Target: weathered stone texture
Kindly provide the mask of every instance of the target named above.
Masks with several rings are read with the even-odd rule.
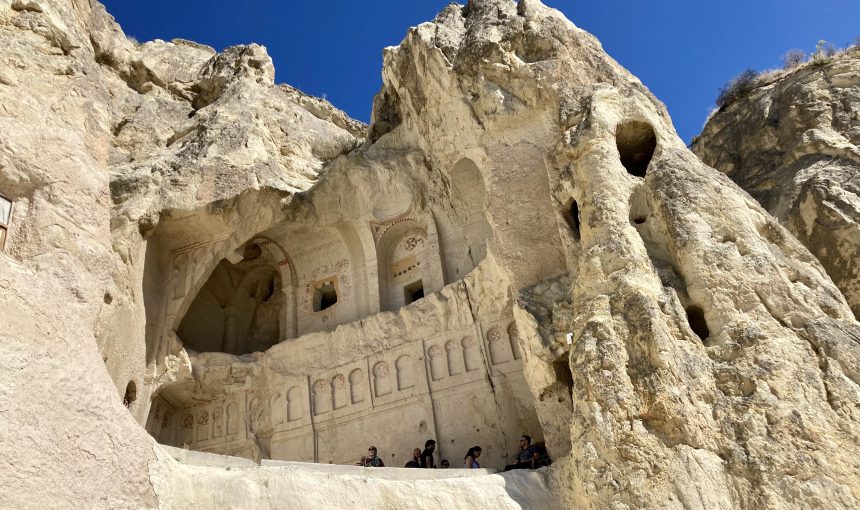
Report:
[[[702,163],[679,139],[663,105],[634,77],[605,54],[595,39],[537,0],[478,0],[446,7],[435,20],[410,29],[401,45],[384,50],[383,86],[375,100],[371,126],[364,127],[324,101],[274,83],[271,58],[256,44],[218,52],[187,41],[131,43],[98,3],[32,0],[0,4],[0,192],[15,201],[8,248],[0,258],[0,459],[0,500],[16,508],[151,508],[263,506],[582,508],[857,508],[860,498],[858,431],[860,329],[845,298],[815,256],[821,230],[799,233],[797,221],[822,222],[815,192],[845,197],[831,211],[853,207],[844,175],[828,169],[831,188],[811,184],[797,220],[784,221],[808,244],[809,250],[768,213],[770,194],[760,195],[764,208],[727,177]],[[467,477],[363,477],[352,472],[277,465],[250,467],[235,459],[174,455],[154,441],[250,458],[350,462],[369,441],[401,463],[405,444],[435,436],[455,467],[465,442],[480,441],[487,448],[486,467],[502,467],[523,428],[545,442],[555,463],[537,472]],[[858,72],[847,59],[808,73],[828,73],[849,92]],[[812,128],[808,143],[855,131],[856,117],[831,115],[849,128]],[[827,164],[849,172],[857,137],[848,139]]]
[[[798,238],[820,261],[849,302],[856,317],[860,317],[860,118],[857,113],[860,102],[860,47],[855,46],[831,58],[819,57],[798,67],[767,76],[747,95],[721,109],[712,116],[695,142],[693,149],[705,163],[719,169],[746,190]]]

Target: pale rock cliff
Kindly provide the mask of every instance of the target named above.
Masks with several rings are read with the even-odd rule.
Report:
[[[860,500],[858,457],[860,330],[845,299],[817,259],[766,211],[727,177],[702,163],[679,139],[662,104],[640,82],[605,54],[595,39],[537,0],[477,0],[447,7],[435,20],[412,28],[399,46],[386,49],[383,80],[368,130],[322,101],[273,83],[272,62],[259,45],[230,48],[221,53],[184,41],[131,44],[100,5],[82,1],[0,1],[0,192],[15,202],[7,253],[0,258],[0,457],[0,500],[16,508],[146,508],[282,506],[448,507],[465,502],[509,508],[856,508]],[[306,233],[353,219],[395,218],[406,210],[434,216],[442,231],[463,215],[464,201],[450,184],[465,157],[478,168],[487,194],[482,213],[490,228],[488,243],[442,251],[446,287],[396,312],[382,312],[330,332],[335,341],[366,333],[371,342],[331,353],[392,348],[377,336],[421,333],[439,323],[477,322],[512,304],[529,395],[519,403],[532,405],[556,463],[540,472],[450,480],[372,480],[303,469],[223,469],[178,463],[143,430],[148,405],[122,407],[126,381],[138,381],[137,402],[143,402],[172,383],[203,393],[221,365],[258,374],[299,360],[279,359],[282,343],[259,355],[194,354],[174,334],[179,318],[170,291],[178,273],[198,291],[221,259],[238,262],[245,243],[262,231],[296,228]],[[212,247],[182,267],[170,267],[174,249],[206,242]]]
[[[693,146],[693,150],[707,164],[723,172],[753,196],[815,255],[847,299],[856,317],[860,317],[860,115],[860,47],[854,46],[843,53],[830,57],[819,56],[795,68],[762,77],[751,92],[722,108],[711,117]]]

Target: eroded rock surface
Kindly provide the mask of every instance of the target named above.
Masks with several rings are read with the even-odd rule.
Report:
[[[860,102],[860,47],[855,46],[831,58],[820,56],[796,68],[763,78],[749,94],[727,105],[711,117],[692,148],[706,163],[723,172],[752,195],[802,242],[819,260],[847,299],[856,317],[860,317],[860,118],[857,113]]]
[[[723,174],[703,164],[679,139],[663,106],[639,81],[605,54],[595,39],[537,0],[478,0],[446,7],[435,20],[410,29],[402,44],[385,50],[382,85],[368,130],[320,100],[273,82],[272,62],[259,45],[236,47],[220,52],[185,41],[132,44],[98,4],[35,1],[0,4],[0,143],[0,192],[14,201],[9,241],[0,262],[0,360],[0,436],[0,497],[13,507],[160,508],[256,504],[314,506],[327,491],[336,505],[480,505],[589,508],[857,508],[860,492],[857,469],[860,331],[847,302],[817,259],[761,206]],[[325,462],[319,442],[394,443],[435,436],[461,454],[461,441],[486,440],[488,462],[503,462],[523,427],[545,443],[556,462],[536,473],[449,480],[366,480],[299,469],[230,469],[177,463],[141,426],[185,446],[260,459],[281,454]],[[410,386],[397,368],[406,347],[423,382]],[[428,409],[452,428],[412,424],[413,408]],[[357,368],[364,374],[361,398],[346,391]],[[542,497],[523,496],[529,483]]]

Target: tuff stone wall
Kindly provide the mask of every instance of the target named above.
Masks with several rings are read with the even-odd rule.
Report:
[[[693,149],[705,163],[723,172],[753,196],[817,257],[847,299],[856,317],[860,317],[860,200],[860,120],[857,114],[860,94],[860,46],[854,46],[833,57],[817,57],[797,67],[762,77],[749,94],[726,106],[712,116],[693,145]]]
[[[266,504],[314,505],[325,495],[337,505],[451,506],[454,502],[580,508],[854,508],[860,496],[856,470],[860,324],[818,260],[748,194],[694,156],[677,137],[664,106],[634,77],[605,54],[595,39],[537,0],[478,0],[446,7],[435,20],[410,29],[402,44],[385,50],[383,80],[369,128],[352,121],[326,103],[273,83],[272,63],[260,45],[234,47],[219,53],[186,41],[131,44],[98,3],[17,1],[0,3],[0,105],[0,192],[14,201],[9,241],[0,262],[0,356],[9,368],[0,372],[1,445],[0,497],[14,507],[164,508]],[[426,416],[427,430],[456,455],[469,439],[487,443],[488,461],[502,463],[521,427],[539,428],[556,463],[525,480],[518,474],[462,480],[372,481],[300,470],[235,470],[176,462],[143,427],[169,442],[262,458],[272,454],[324,461],[352,461],[349,443],[371,426],[386,430],[397,450],[414,443],[415,424],[402,417]],[[236,312],[223,313],[225,327],[192,341],[237,353],[196,352],[183,342],[184,322],[202,291],[242,297]],[[338,289],[338,304],[315,312],[312,295],[330,284]],[[426,297],[407,304],[412,277],[419,270]],[[404,354],[412,359],[413,388],[397,378]],[[466,357],[474,335],[484,366],[471,371]],[[262,328],[251,310],[276,310]],[[270,294],[257,264],[275,273]],[[462,373],[455,341],[464,345]],[[278,306],[263,307],[278,289]]]

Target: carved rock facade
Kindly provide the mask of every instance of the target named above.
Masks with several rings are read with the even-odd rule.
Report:
[[[595,39],[537,0],[478,0],[446,7],[435,20],[410,29],[402,44],[385,50],[382,85],[367,129],[321,101],[274,83],[271,61],[259,45],[230,48],[221,53],[186,41],[131,44],[99,4],[31,1],[0,5],[0,38],[5,58],[0,73],[0,193],[12,200],[12,219],[0,268],[0,348],[2,409],[0,455],[12,462],[0,479],[3,500],[16,507],[172,507],[287,504],[298,507],[361,501],[369,506],[453,507],[467,498],[482,505],[608,508],[858,507],[860,484],[856,470],[860,364],[860,329],[844,297],[809,251],[737,185],[699,160],[676,135],[664,106],[634,77],[607,56]],[[545,442],[556,463],[536,474],[472,477],[465,483],[376,480],[357,486],[348,478],[290,469],[212,470],[175,462],[157,442],[249,457],[351,462],[371,443],[400,464],[425,437],[437,438],[442,453],[454,459],[475,442],[485,447],[487,465],[501,467],[524,431]]]

